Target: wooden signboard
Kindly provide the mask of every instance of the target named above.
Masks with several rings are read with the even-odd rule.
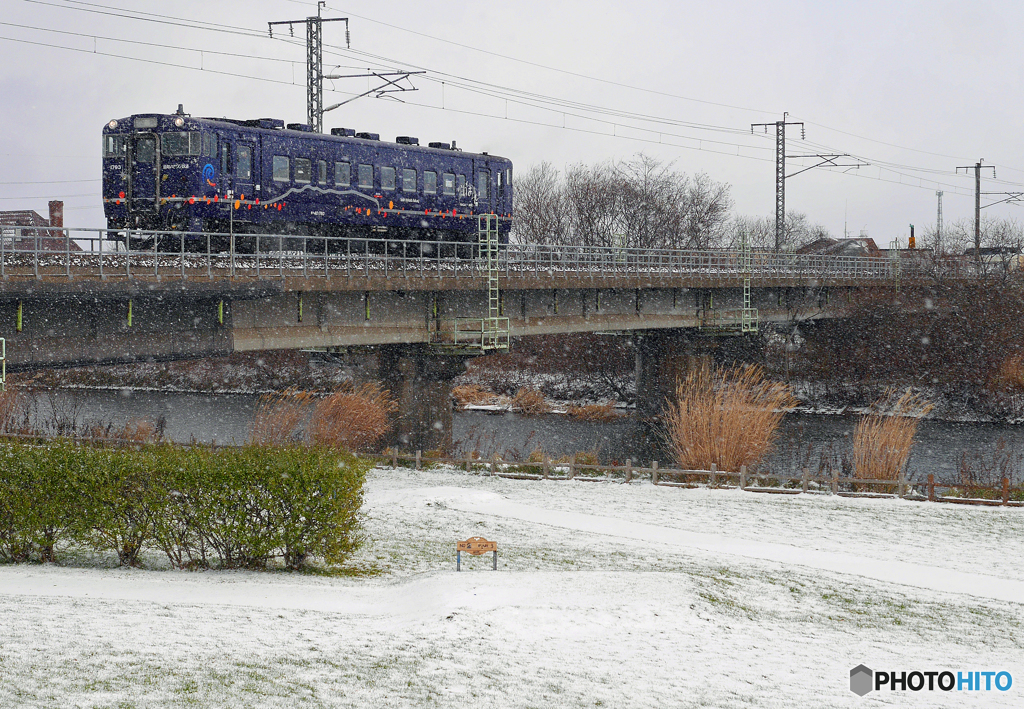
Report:
[[[493,552],[493,570],[497,569],[497,541],[489,541],[482,537],[472,537],[464,541],[458,541],[456,545],[457,555],[457,571],[461,571],[461,554],[465,552],[474,556],[483,554],[489,552]]]

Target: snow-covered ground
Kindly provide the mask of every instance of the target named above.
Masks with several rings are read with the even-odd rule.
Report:
[[[1024,570],[1021,563],[1024,515],[1020,509],[968,508],[898,501],[774,495],[573,481],[516,481],[444,471],[379,470],[368,479],[364,545],[352,566],[377,573],[358,577],[25,566],[0,566],[0,707],[134,706],[289,707],[692,707],[1024,706]],[[1008,670],[1016,680],[1010,692],[873,692],[862,699],[849,691],[849,669],[862,663],[876,670]],[[499,571],[490,570],[490,556],[470,559],[455,573],[454,541],[480,535],[500,542]]]

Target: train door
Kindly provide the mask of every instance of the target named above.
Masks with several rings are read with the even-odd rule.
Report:
[[[155,211],[159,200],[159,142],[156,135],[151,133],[134,134],[129,142],[128,163],[130,171],[130,211]]]
[[[477,207],[476,212],[481,213],[485,213],[493,211],[492,193],[491,191],[492,177],[489,163],[484,161],[474,161],[475,173],[475,190],[477,197]]]
[[[231,141],[228,137],[221,135],[218,140],[219,158],[219,168],[218,185],[221,196],[226,196],[230,194],[235,195],[238,193],[234,191],[233,160],[233,146]]]
[[[256,143],[239,141],[235,144],[234,177],[234,188],[237,199],[244,195],[244,201],[254,200],[257,195],[255,190],[258,159]],[[237,214],[236,218],[248,219],[251,215],[251,210],[244,208],[249,214]]]

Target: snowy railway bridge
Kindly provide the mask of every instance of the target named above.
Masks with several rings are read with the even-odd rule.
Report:
[[[142,232],[109,234],[102,230],[15,230],[0,237],[0,336],[6,339],[8,369],[189,358],[259,350],[371,348],[378,361],[377,375],[386,381],[402,381],[405,392],[422,410],[408,416],[429,421],[445,405],[449,380],[462,371],[464,358],[508,346],[509,337],[562,333],[635,331],[638,335],[638,400],[656,402],[681,365],[680,339],[688,333],[721,335],[754,332],[768,322],[789,322],[841,315],[854,287],[891,286],[895,279],[915,276],[890,259],[721,250],[709,251],[519,245],[499,245],[482,227],[480,244],[259,235],[246,237],[246,249],[216,250],[216,235]],[[243,244],[237,235],[227,243]]]

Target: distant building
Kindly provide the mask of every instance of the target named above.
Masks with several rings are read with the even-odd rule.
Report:
[[[63,202],[58,200],[49,201],[49,220],[32,210],[0,211],[0,236],[4,248],[19,251],[29,251],[36,249],[47,251],[64,251],[69,248],[72,252],[82,250],[73,240],[69,244],[64,237],[64,232],[56,231],[63,228]]]
[[[821,238],[803,245],[794,251],[798,254],[812,254],[850,256],[880,256],[884,255],[879,249],[871,237],[862,236],[860,237],[838,239],[827,237]]]

